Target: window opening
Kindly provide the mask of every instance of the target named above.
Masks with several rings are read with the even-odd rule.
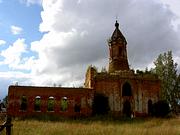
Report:
[[[60,107],[61,111],[67,111],[68,106],[68,102],[67,97],[62,97],[60,105],[62,105]]]
[[[41,106],[41,97],[40,96],[37,96],[35,97],[34,108],[35,111],[40,111],[41,109],[40,110]]]
[[[80,112],[81,110],[81,105],[79,104],[75,104],[74,109],[75,112]]]
[[[132,96],[132,93],[130,84],[126,82],[123,86],[122,91],[122,96]]]
[[[21,99],[21,101],[20,110],[25,111],[27,110],[27,100],[26,96],[22,96]]]
[[[48,105],[47,110],[50,111],[54,111],[54,104],[55,100],[54,102],[54,97],[50,96],[48,100]]]
[[[148,101],[148,115],[150,115],[151,116],[153,111],[153,107],[152,100],[150,98]]]
[[[132,112],[131,111],[131,105],[129,101],[127,100],[126,100],[123,105],[123,114],[127,116],[128,117],[130,117]]]

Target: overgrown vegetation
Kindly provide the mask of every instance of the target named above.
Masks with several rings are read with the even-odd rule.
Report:
[[[8,96],[6,95],[3,99],[3,103],[5,106],[6,107],[7,107],[8,101]]]
[[[170,108],[168,103],[166,102],[168,101],[162,100],[159,101],[153,104],[153,106],[152,110],[153,108],[152,112],[153,114],[151,115],[158,117],[163,117],[168,116],[166,115],[170,112]]]
[[[105,119],[103,115],[101,118],[97,117],[89,119],[77,120],[54,121],[49,121],[27,120],[14,120],[13,123],[13,135],[179,135],[180,133],[180,118],[166,119],[115,119],[117,120],[111,119]]]
[[[55,102],[53,97],[48,99],[48,103],[47,110],[50,111],[54,111],[54,106]]]

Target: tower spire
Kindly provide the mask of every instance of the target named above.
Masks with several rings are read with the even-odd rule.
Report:
[[[125,38],[119,29],[119,24],[117,20],[116,19],[115,25],[115,29],[113,33],[109,42],[109,58],[110,56],[109,61],[109,72],[112,72],[120,70],[129,70],[129,67],[127,58],[127,54],[126,47],[127,43]]]
[[[117,19],[115,25],[116,29],[120,28],[119,27],[119,22],[118,24]]]
[[[119,29],[119,24],[117,20],[116,19],[115,25],[115,29],[111,37],[111,40],[117,40],[118,39],[125,43],[126,43],[126,39],[125,38]]]

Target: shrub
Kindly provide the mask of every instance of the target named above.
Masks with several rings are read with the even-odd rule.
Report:
[[[168,102],[164,100],[161,100],[153,104],[153,116],[160,117],[164,117],[170,112],[170,108]]]

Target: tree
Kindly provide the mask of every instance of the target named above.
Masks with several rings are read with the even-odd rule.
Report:
[[[179,78],[177,72],[177,63],[174,63],[171,50],[166,53],[162,54],[160,54],[154,63],[155,65],[155,69],[154,67],[153,72],[157,74],[158,75],[160,80],[161,80],[161,87],[160,96],[161,100],[165,100],[169,103],[173,110],[174,108],[175,110],[178,100],[180,99],[179,92],[179,83],[180,85]]]
[[[152,114],[153,112],[153,116],[160,117],[164,117],[170,112],[170,108],[168,103],[166,102],[168,101],[163,100],[159,100],[159,101],[153,104],[153,108],[151,109],[153,109]]]
[[[6,107],[7,107],[8,101],[8,96],[7,95],[3,98],[3,102],[5,106]]]
[[[101,72],[102,73],[107,73],[107,71],[105,67],[102,67]]]
[[[174,99],[172,103],[173,109],[173,111],[177,112],[175,113],[180,113],[180,108],[179,110],[180,106],[180,74],[179,74],[176,80],[174,88],[174,92],[175,91],[177,92],[173,93],[173,97]]]

